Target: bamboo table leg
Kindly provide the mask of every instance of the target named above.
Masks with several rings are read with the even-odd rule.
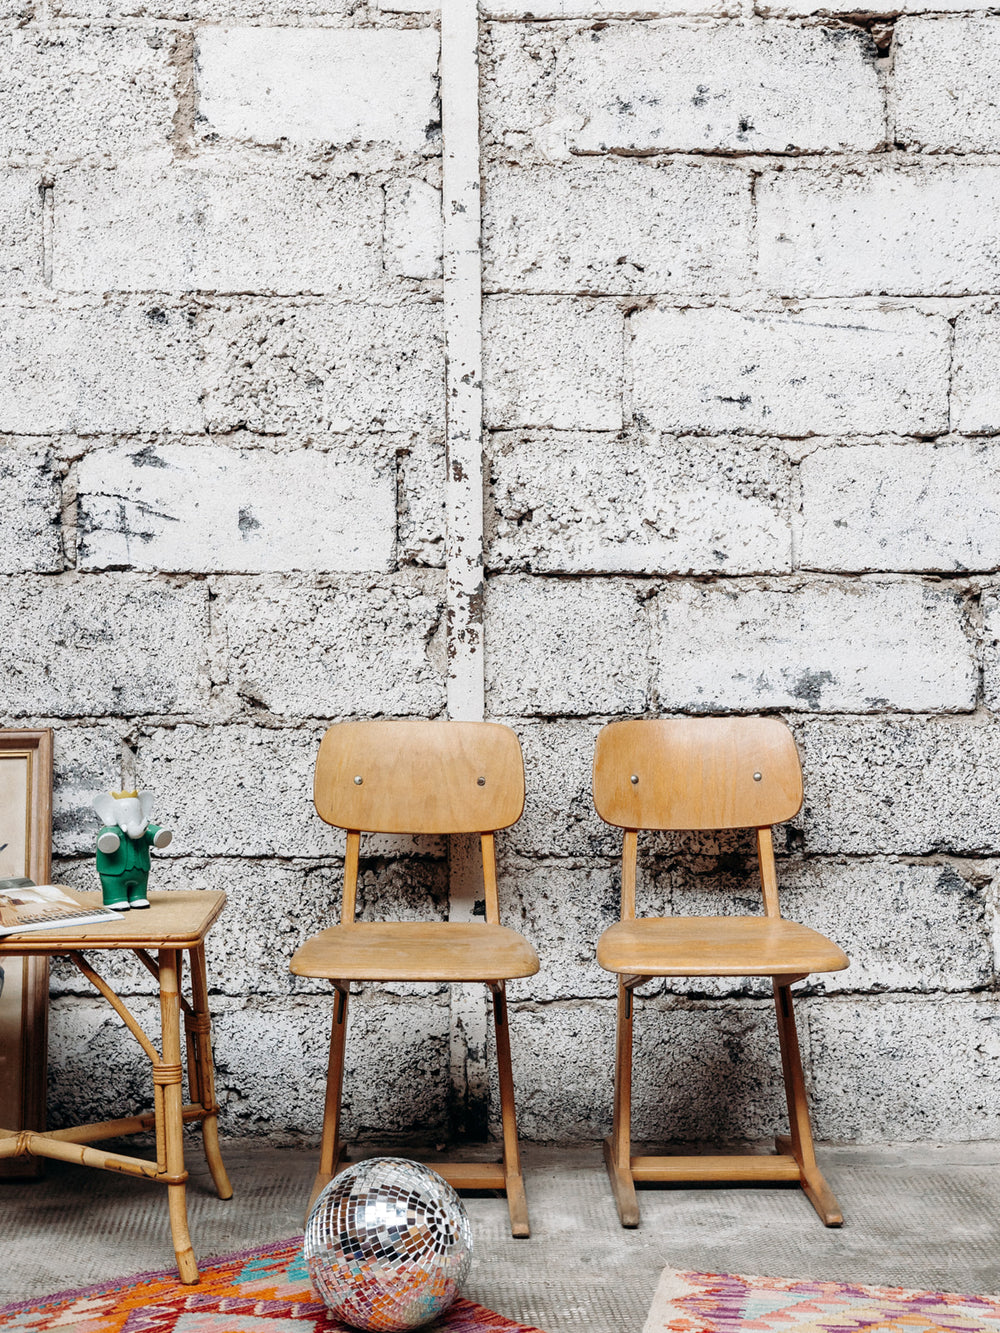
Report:
[[[190,952],[192,1000],[195,1012],[193,1017],[186,1017],[190,1050],[194,1058],[189,1060],[189,1082],[198,1086],[191,1089],[192,1100],[201,1104],[206,1113],[202,1122],[203,1143],[205,1154],[219,1198],[225,1200],[232,1197],[233,1191],[221,1155],[218,1132],[218,1105],[215,1093],[213,1057],[204,944]]]
[[[162,1115],[167,1174],[168,1203],[172,1237],[181,1281],[187,1285],[199,1282],[199,1274],[188,1227],[186,1208],[186,1173],[184,1164],[183,1117],[179,976],[179,952],[173,949],[160,949],[159,954],[159,980],[162,1038],[162,1063],[154,1068],[154,1082],[163,1090],[156,1109]]]

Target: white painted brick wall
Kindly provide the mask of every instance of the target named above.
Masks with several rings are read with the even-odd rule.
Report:
[[[204,422],[198,385],[193,311],[147,299],[88,305],[8,305],[0,310],[0,430],[27,434],[62,431],[101,432],[155,430],[199,430]]]
[[[494,525],[489,544],[489,561],[493,567],[523,569],[542,574],[555,572],[718,573],[785,572],[791,568],[790,462],[783,450],[765,443],[758,447],[733,439],[708,441],[645,434],[637,436],[574,432],[495,433],[492,448]]]
[[[483,312],[484,352],[484,416],[490,427],[549,426],[561,429],[618,429],[622,423],[623,315],[613,304],[558,297],[510,297],[487,300]]]
[[[197,63],[201,132],[206,136],[268,144],[284,141],[345,146],[384,144],[401,153],[421,153],[429,148],[439,116],[436,103],[437,32],[430,28],[409,30],[270,27],[204,27],[197,32]]]
[[[795,436],[857,432],[937,433],[946,429],[950,331],[943,317],[902,309],[888,311],[822,306],[791,314],[721,309],[649,309],[631,316],[633,395],[637,419],[665,431],[719,433],[730,431]]]
[[[277,164],[238,165],[222,160],[205,166],[151,167],[147,165],[69,171],[60,175],[55,190],[53,284],[64,291],[189,291],[371,294],[380,284],[383,199],[377,185]]]
[[[612,986],[593,960],[594,939],[615,916],[621,834],[599,821],[590,797],[594,741],[605,719],[670,710],[780,710],[792,720],[804,756],[806,809],[778,839],[784,910],[846,943],[855,966],[806,988],[802,1041],[820,1134],[891,1138],[998,1134],[994,902],[1000,847],[993,789],[1000,751],[1000,532],[996,512],[1000,350],[997,132],[997,16],[904,0],[865,32],[805,0],[664,0],[636,12],[565,0],[531,11],[489,0],[482,40],[488,581],[484,590],[489,706],[522,737],[529,785],[524,819],[500,838],[506,917],[539,945],[544,971],[511,991],[522,1132],[547,1138],[606,1133],[611,1109]],[[0,565],[6,639],[0,646],[0,704],[6,725],[55,724],[58,873],[82,887],[94,884],[92,794],[110,785],[148,784],[176,835],[153,884],[227,888],[233,897],[211,953],[226,1132],[298,1143],[315,1138],[322,1098],[329,997],[287,974],[287,955],[337,901],[345,838],[317,818],[309,799],[316,748],[331,717],[444,715],[449,647],[444,554],[446,485],[438,20],[431,0],[392,0],[354,11],[341,0],[55,0],[43,23],[4,0],[12,23],[0,41],[0,503],[9,512]],[[767,987],[653,984],[640,1009],[637,1136],[745,1138],[785,1129]],[[360,1003],[351,1030],[347,1131],[449,1130],[447,1065],[465,1040],[443,989],[418,998],[404,984]],[[739,832],[644,838],[639,899],[647,912],[757,910],[751,839]],[[55,974],[53,1120],[83,1109],[95,1061],[125,1108],[142,1099],[131,1054],[73,975]],[[380,836],[364,841],[361,913],[430,920],[448,913],[444,840]],[[367,1088],[386,1039],[404,1057],[404,1083]],[[897,1082],[872,1100],[871,1066],[855,1056],[859,1032]],[[935,1069],[927,1076],[927,1032],[951,1034]],[[692,1087],[708,1053],[720,1079]],[[973,1089],[975,1108],[955,1111],[955,1089]]]
[[[77,477],[80,566],[88,570],[115,567],[172,571],[390,571],[395,558],[396,480],[392,460],[380,455],[370,439],[337,450],[299,449],[289,452],[194,444],[122,445],[90,450],[79,463]]]
[[[60,526],[61,500],[59,482],[54,470],[52,456],[44,440],[19,437],[0,438],[0,511],[3,515],[3,536],[0,542],[0,573],[54,572],[62,566],[62,544]]]
[[[138,577],[93,579],[69,575],[41,580],[15,576],[0,579],[0,619],[6,627],[0,647],[0,709],[15,716],[41,715],[56,718],[198,711],[208,700],[208,596],[203,583],[169,583]]]
[[[799,558],[803,567],[847,571],[901,570],[950,572],[1000,569],[1000,518],[994,497],[1000,492],[1000,446],[990,441],[943,440],[934,442],[864,443],[819,449],[802,460],[799,472],[802,494],[802,514]]]
[[[571,167],[498,168],[487,179],[484,222],[485,280],[494,289],[521,292],[553,291],[723,293],[744,288],[749,280],[751,204],[751,176],[727,164],[649,163],[641,159],[583,161]]]
[[[485,121],[492,134],[527,130],[544,143],[573,153],[754,152],[873,150],[885,140],[884,118],[872,43],[865,33],[774,23],[694,25],[670,23],[614,24],[602,29],[495,25],[492,30],[493,56],[486,83]]]
[[[799,581],[758,587],[741,583],[668,586],[656,597],[653,652],[657,667],[657,702],[661,712],[761,711],[772,710],[835,712],[940,711],[972,710],[975,706],[978,674],[970,640],[963,629],[961,602],[953,592],[904,581]]]
[[[958,16],[930,19],[903,18],[896,24],[889,108],[892,137],[906,148],[969,153],[997,151],[1000,143],[1000,21],[996,17]]]
[[[877,168],[863,172],[823,171],[786,171],[760,179],[756,191],[760,281],[781,295],[846,296],[873,294],[921,294],[949,296],[980,293],[1000,289],[1000,246],[997,242],[995,220],[1000,204],[1000,168],[949,164],[926,169]]]
[[[487,702],[494,714],[551,715],[639,713],[645,710],[648,694],[648,631],[636,585],[623,580],[563,582],[513,576],[493,578],[487,590],[487,615],[494,631],[486,657]]]
[[[113,160],[169,146],[176,104],[171,60],[176,34],[168,28],[135,28],[124,26],[20,28],[0,34],[0,157],[11,162],[71,162],[83,158]]]

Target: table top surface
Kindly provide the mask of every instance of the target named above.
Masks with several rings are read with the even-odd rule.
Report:
[[[0,957],[12,955],[40,955],[66,953],[70,950],[160,948],[188,949],[200,945],[225,905],[226,895],[220,891],[151,891],[149,909],[133,909],[117,914],[113,921],[85,923],[68,929],[58,928],[21,932],[0,938]],[[74,896],[88,907],[102,907],[100,891],[80,892],[73,890]]]

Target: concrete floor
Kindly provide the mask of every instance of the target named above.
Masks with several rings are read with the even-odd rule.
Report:
[[[619,1227],[598,1148],[524,1148],[525,1172],[534,1235],[528,1242],[510,1239],[504,1200],[478,1196],[467,1201],[477,1247],[468,1296],[513,1318],[555,1333],[639,1333],[662,1267],[844,1280],[981,1294],[1000,1293],[1000,1143],[866,1149],[826,1148],[819,1156],[847,1220],[840,1231],[824,1230],[798,1187],[688,1189],[651,1187],[641,1190],[642,1225],[628,1233]],[[169,1266],[172,1256],[162,1186],[50,1162],[45,1181],[0,1186],[0,1303]],[[203,1259],[298,1234],[316,1160],[315,1154],[236,1142],[223,1146],[236,1194],[229,1203],[216,1200],[194,1136],[189,1144],[189,1215],[197,1254]]]

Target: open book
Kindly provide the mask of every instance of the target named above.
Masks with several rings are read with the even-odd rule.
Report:
[[[112,910],[83,904],[62,887],[54,885],[34,885],[29,880],[0,881],[0,937],[27,931],[64,928],[95,922],[120,920],[120,915]]]

